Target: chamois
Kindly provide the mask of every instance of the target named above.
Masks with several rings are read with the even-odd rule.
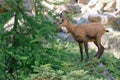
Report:
[[[75,26],[64,16],[64,12],[63,11],[60,15],[61,20],[58,24],[59,28],[63,27],[63,26],[67,28],[68,32],[72,34],[73,38],[77,41],[75,42],[78,42],[80,51],[81,59],[81,63],[83,60],[83,49],[82,45],[84,44],[85,50],[85,52],[87,56],[86,60],[88,61],[89,60],[88,49],[88,42],[94,42],[94,44],[98,47],[98,51],[95,55],[95,58],[96,56],[98,60],[99,59],[103,53],[104,52],[104,48],[101,43],[101,38],[105,32],[107,32],[102,24],[98,22],[87,23],[85,24],[81,24],[77,26]]]

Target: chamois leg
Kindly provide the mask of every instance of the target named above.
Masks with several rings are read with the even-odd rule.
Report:
[[[86,57],[87,55],[86,61],[90,60],[89,59],[88,50],[88,42],[84,42],[85,49]]]
[[[101,51],[98,56],[98,59],[101,57],[104,51],[104,48],[101,44]]]
[[[83,50],[82,43],[79,43],[79,46],[81,58],[81,63],[83,60]]]
[[[95,57],[97,57],[98,56],[99,48],[98,51],[94,56]],[[94,43],[98,48],[98,45],[96,41]]]
[[[104,52],[104,48],[101,44],[101,39],[100,38],[98,39],[94,42],[97,47],[98,47],[98,51],[95,56],[96,57],[99,59],[103,53]]]

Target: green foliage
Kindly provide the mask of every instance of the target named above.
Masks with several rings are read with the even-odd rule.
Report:
[[[40,65],[38,66],[39,65],[34,66],[34,70],[32,74],[26,79],[31,80],[37,79],[36,80],[42,79],[49,80],[107,80],[108,78],[108,76],[104,74],[105,69],[106,70],[109,70],[110,75],[111,75],[118,80],[119,80],[119,76],[120,77],[118,73],[120,73],[119,70],[119,65],[117,65],[115,66],[113,65],[119,63],[119,60],[114,58],[114,57],[110,55],[109,56],[107,55],[111,53],[107,53],[102,56],[101,60],[99,60],[95,58],[94,58],[90,61],[81,63],[79,57],[79,51],[77,47],[72,47],[77,45],[78,44],[74,43],[64,42],[66,43],[60,42],[58,39],[57,42],[52,46],[51,47],[49,43],[49,48],[52,47],[57,48],[58,52],[55,52],[51,54],[51,56],[55,56],[56,54],[56,57],[48,57],[49,62],[48,62],[49,64]],[[90,52],[91,58],[92,58],[95,52],[94,50],[90,50]],[[104,66],[99,66],[100,63],[103,63]],[[115,61],[114,64],[111,63],[113,62],[110,62],[111,60]],[[62,72],[58,75],[58,71]],[[106,62],[109,62],[109,64],[106,64]],[[54,59],[53,61],[50,59]],[[112,66],[113,66],[115,67],[113,68],[112,67]],[[46,47],[48,47],[47,44]],[[113,71],[113,72],[111,71],[112,69]],[[56,62],[57,60],[57,64]],[[57,45],[59,46],[56,46]],[[107,67],[108,66],[110,67]]]
[[[53,40],[54,38],[53,33],[54,35],[55,27],[50,21],[49,22],[46,18],[41,12],[40,15],[39,15],[35,17],[29,17],[24,13],[24,9],[21,8],[23,7],[19,7],[20,9],[18,13],[17,11],[17,18],[18,16],[17,25],[16,23],[17,27],[18,28],[14,28],[8,32],[4,32],[1,34],[0,49],[1,54],[0,56],[1,64],[0,62],[1,68],[0,73],[2,74],[0,77],[2,79],[18,79],[20,78],[21,74],[23,76],[29,75],[26,73],[29,73],[33,71],[32,65],[36,65],[36,63],[44,64],[48,62],[44,62],[42,61],[45,59],[47,61],[47,56],[46,52],[49,52],[49,49],[45,48],[42,44],[47,44]],[[16,11],[15,8],[17,6],[17,7],[21,5],[21,3],[17,5],[14,5],[13,9],[12,9],[6,13],[1,15],[0,18],[1,18],[0,29],[2,31],[3,31],[3,27],[6,22],[12,17],[14,12]],[[18,24],[18,20],[25,22],[21,25],[19,22]],[[42,57],[45,56],[45,58],[43,60]],[[14,4],[14,0],[13,3]],[[15,25],[14,23],[13,25]],[[19,74],[20,76],[18,76]],[[54,52],[54,49],[53,50]]]

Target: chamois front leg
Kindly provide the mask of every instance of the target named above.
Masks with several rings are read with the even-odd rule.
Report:
[[[85,51],[87,57],[86,60],[87,62],[89,60],[88,49],[88,42],[86,41],[84,41]]]
[[[98,50],[98,52],[93,56],[96,57],[99,55],[99,47]],[[97,41],[96,40],[94,43],[98,48],[98,46]]]
[[[83,49],[82,44],[84,43],[79,43],[79,46],[81,58],[81,63],[83,60]]]

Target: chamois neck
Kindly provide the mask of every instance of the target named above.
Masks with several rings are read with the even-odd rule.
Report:
[[[75,28],[73,24],[69,21],[67,21],[67,24],[65,26],[71,34],[74,34],[75,30]]]

